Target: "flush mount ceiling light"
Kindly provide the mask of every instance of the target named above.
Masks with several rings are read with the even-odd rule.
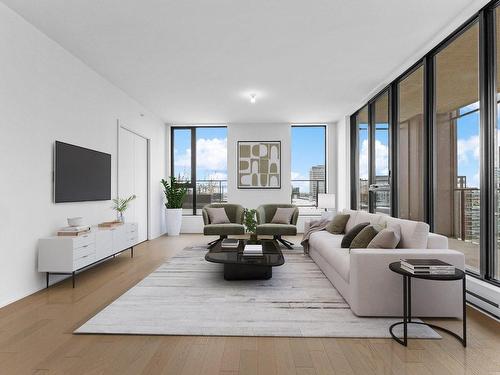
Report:
[[[250,94],[250,102],[253,104],[257,103],[256,102],[256,94]]]

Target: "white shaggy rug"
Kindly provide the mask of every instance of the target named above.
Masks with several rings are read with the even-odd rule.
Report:
[[[76,330],[75,333],[175,335],[320,337],[390,338],[389,326],[400,319],[394,318],[361,318],[354,315],[345,301],[312,260],[299,249],[283,250],[286,260],[283,266],[273,268],[273,276],[270,280],[238,281],[225,281],[223,277],[223,266],[205,261],[206,247],[195,247],[184,249]],[[409,336],[421,338],[441,338],[433,329],[419,325],[409,325]]]

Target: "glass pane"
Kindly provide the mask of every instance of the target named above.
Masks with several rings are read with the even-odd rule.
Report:
[[[326,130],[324,126],[292,126],[291,172],[292,194],[291,201],[299,207],[301,215],[317,215],[321,213],[317,208],[317,194],[326,192],[325,156],[326,136]]]
[[[450,238],[449,247],[461,251],[466,255],[466,267],[474,272],[479,272],[480,202],[480,130],[478,50],[478,24],[476,23],[435,56],[436,78],[436,105],[435,154],[434,158],[436,194],[434,198],[435,206],[435,231]]]
[[[500,204],[500,130],[500,8],[496,8],[495,12],[496,24],[496,70],[497,80],[496,84],[497,92],[497,117],[495,137],[494,167],[495,189],[495,220],[496,240],[495,246],[496,246],[494,258],[494,277],[498,280],[500,280]]]
[[[368,190],[369,184],[368,180],[369,176],[369,142],[368,119],[368,107],[366,106],[356,115],[358,158],[358,186],[356,187],[357,195],[358,209],[361,210],[368,211]]]
[[[374,116],[375,122],[375,142],[374,147],[375,159],[375,177],[374,182],[378,187],[373,190],[374,206],[374,211],[377,213],[390,214],[390,179],[389,172],[390,168],[389,153],[389,99],[387,91],[376,100],[374,108],[375,112]]]
[[[196,199],[197,213],[201,213],[201,209],[206,205],[212,203],[227,202],[227,127],[196,127]]]
[[[424,212],[424,172],[425,140],[423,116],[423,98],[424,94],[423,87],[423,67],[420,67],[398,84],[398,106],[399,110],[398,127],[398,205],[400,218],[421,221],[425,221]]]
[[[174,171],[173,175],[180,181],[189,182],[191,179],[191,129],[173,129],[173,136],[174,160],[173,167]]]

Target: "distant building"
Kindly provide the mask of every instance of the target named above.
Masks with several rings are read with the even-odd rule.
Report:
[[[325,165],[315,165],[317,166],[312,166],[309,172],[310,188],[309,188],[311,200],[315,200],[318,193],[325,193]]]

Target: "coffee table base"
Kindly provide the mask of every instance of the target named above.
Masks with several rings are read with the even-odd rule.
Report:
[[[261,280],[268,279],[272,278],[272,266],[262,266],[243,264],[224,264],[224,280]]]

